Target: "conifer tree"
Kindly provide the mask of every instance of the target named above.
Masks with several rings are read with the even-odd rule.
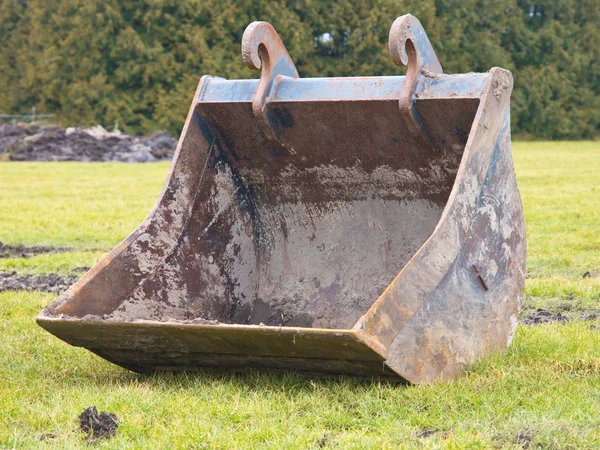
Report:
[[[244,28],[253,20],[267,20],[275,26],[303,77],[390,75],[404,74],[404,69],[393,65],[387,50],[388,31],[396,16],[410,12],[421,20],[446,72],[485,71],[496,65],[512,70],[515,82],[512,100],[513,135],[549,139],[594,139],[600,135],[600,2],[593,0],[340,0],[334,2],[318,0],[132,0],[92,2],[84,0],[0,0],[0,113],[25,113],[33,106],[43,113],[55,113],[57,121],[65,125],[119,124],[126,132],[147,133],[164,128],[178,135],[201,75],[208,74],[229,78],[252,78],[260,75],[244,67],[239,49]]]

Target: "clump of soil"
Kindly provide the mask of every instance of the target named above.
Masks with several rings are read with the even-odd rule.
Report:
[[[526,449],[530,447],[532,443],[534,436],[534,432],[531,430],[525,430],[517,434],[516,439],[516,443],[520,445],[521,447]]]
[[[91,406],[84,410],[79,416],[80,424],[80,429],[87,434],[86,442],[91,443],[96,443],[99,439],[115,437],[118,426],[119,426],[117,417],[115,414],[103,412],[98,412],[96,406]]]
[[[435,428],[431,429],[423,429],[418,432],[417,435],[418,438],[427,438],[439,433],[442,439],[447,439],[448,435],[448,432]]]
[[[22,245],[5,245],[0,240],[0,258],[25,258],[32,257],[39,254],[48,253],[59,253],[71,251],[73,249],[67,248],[57,247],[35,246],[29,247]]]
[[[62,276],[52,273],[41,275],[18,275],[17,272],[2,272],[0,275],[0,292],[6,291],[27,290],[36,290],[58,294],[63,292],[76,282],[78,278],[67,276]]]
[[[570,319],[569,316],[561,314],[560,312],[555,314],[551,312],[541,309],[540,309],[528,314],[522,322],[527,325],[535,325],[547,323],[564,323],[569,322]]]
[[[316,446],[319,448],[321,448],[329,445],[331,441],[331,436],[328,434],[330,433],[325,433],[321,438],[316,441]]]
[[[85,162],[96,161],[147,162],[161,160],[170,160],[173,156],[177,142],[165,131],[159,132],[147,137],[130,135],[119,131],[115,132],[109,132],[99,125],[91,128],[78,127],[65,129],[58,126],[52,126],[20,123],[16,125],[8,124],[0,125],[0,154],[4,153],[8,154],[8,159],[15,161],[81,161]]]

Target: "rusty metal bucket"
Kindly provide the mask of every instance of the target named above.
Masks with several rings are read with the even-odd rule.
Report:
[[[262,70],[260,80],[227,80],[205,75],[198,86],[164,190],[144,223],[36,318],[40,326],[72,345],[81,346],[120,366],[136,371],[224,369],[239,371],[250,369],[293,370],[313,374],[345,374],[403,380],[414,383],[453,378],[468,363],[491,352],[506,349],[515,331],[525,280],[525,236],[522,206],[513,168],[509,124],[510,72],[496,67],[487,73],[445,75],[420,22],[409,14],[396,19],[390,31],[390,53],[395,63],[407,65],[407,76],[301,79],[276,31],[266,22],[253,22],[244,33],[242,51],[247,66]]]

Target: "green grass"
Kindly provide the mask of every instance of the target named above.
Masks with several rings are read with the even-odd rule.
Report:
[[[516,170],[525,210],[528,247],[526,298],[525,306],[526,310],[545,306],[565,310],[600,309],[600,142],[518,142],[513,145]],[[585,272],[590,272],[591,277],[583,279]]]
[[[96,249],[109,250],[144,220],[160,193],[168,168],[168,163],[161,163],[141,165],[112,163],[19,163],[1,162],[0,167],[0,209],[3,213],[0,217],[0,239],[6,244],[50,245],[80,249]]]
[[[463,448],[516,447],[516,435],[532,430],[534,443],[550,448],[593,448],[600,445],[600,333],[585,322],[519,328],[514,344],[506,355],[495,356],[477,364],[455,382],[407,387],[350,380],[312,380],[293,375],[281,376],[258,374],[236,376],[228,374],[139,376],[114,366],[83,350],[67,346],[35,325],[32,319],[52,296],[38,293],[2,293],[0,297],[1,312],[0,335],[4,336],[0,361],[0,409],[4,418],[0,426],[0,447],[30,447],[69,448],[82,446],[82,436],[77,430],[76,416],[90,404],[114,413],[123,421],[117,437],[101,445],[107,448],[315,448],[324,440],[329,447],[348,448],[444,447]],[[417,438],[421,429],[439,429],[447,432],[446,438],[439,434],[426,439]],[[38,442],[36,435],[51,432],[59,437],[51,442]]]
[[[573,321],[565,325],[520,326],[509,352],[478,362],[454,382],[408,387],[348,380],[314,380],[292,375],[175,374],[140,376],[118,368],[84,350],[68,346],[35,325],[33,318],[53,297],[47,293],[0,293],[0,448],[82,448],[87,445],[77,427],[77,416],[87,405],[115,413],[122,421],[116,438],[99,444],[98,448],[473,448],[518,448],[517,434],[530,432],[532,448],[600,448],[600,322]],[[0,259],[0,272],[16,270],[21,273],[71,272],[78,267],[91,265],[129,233],[144,219],[160,192],[168,166],[162,163],[145,165],[52,163],[0,163],[0,240],[9,244],[48,245],[73,248],[72,252],[40,255],[26,259]],[[528,274],[525,309],[543,308],[577,314],[600,310],[600,143],[514,143],[516,168],[526,212],[528,247]],[[416,433],[424,429],[442,430],[429,438],[419,438]],[[44,433],[56,434],[57,439],[40,441],[35,436]]]
[[[26,258],[6,258],[0,259],[0,272],[9,272],[16,271],[23,274],[42,274],[50,272],[64,274],[69,274],[79,268],[90,267],[98,261],[106,252],[100,251],[83,251],[76,250],[62,253],[44,253]]]

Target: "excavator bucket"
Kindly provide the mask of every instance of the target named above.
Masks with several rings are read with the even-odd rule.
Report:
[[[453,379],[467,363],[507,347],[514,335],[524,287],[526,250],[523,211],[512,163],[509,108],[512,75],[499,67],[484,73],[445,75],[418,19],[406,14],[392,24],[389,46],[394,63],[407,66],[406,76],[302,79],[275,30],[266,22],[252,22],[243,35],[242,51],[245,64],[262,72],[259,80],[232,80],[203,76],[195,94],[163,192],[145,222],[37,317],[38,324],[71,345],[84,347],[107,360],[134,371],[224,369],[238,372],[250,369],[301,372],[314,375],[342,374],[393,379],[414,383]]]

